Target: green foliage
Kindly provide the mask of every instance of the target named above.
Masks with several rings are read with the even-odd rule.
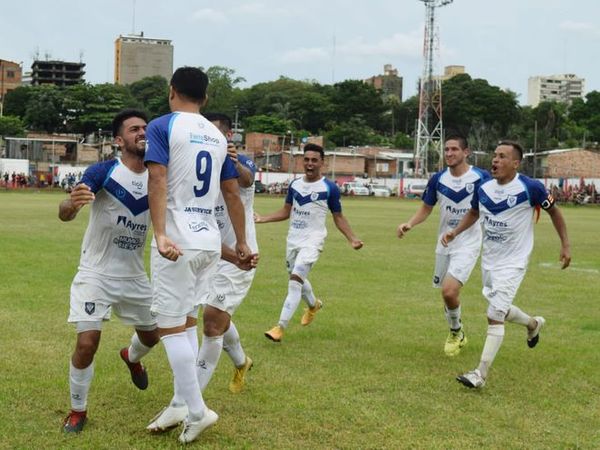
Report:
[[[168,95],[169,91],[168,82],[163,76],[151,76],[132,83],[127,86],[132,96],[142,107],[148,114],[150,118],[154,118],[166,114],[170,112],[168,100]]]
[[[477,267],[461,292],[462,312],[469,343],[458,357],[448,359],[442,351],[447,332],[439,290],[431,288],[439,209],[400,242],[393,235],[398,222],[413,215],[420,202],[394,199],[343,198],[343,210],[357,235],[366,242],[363,249],[354,252],[329,219],[326,248],[309,276],[315,292],[326,304],[310,327],[300,326],[300,307],[280,344],[269,342],[262,334],[277,322],[288,285],[284,262],[287,222],[257,225],[261,259],[252,288],[234,317],[244,348],[255,364],[243,394],[231,395],[227,388],[233,369],[225,351],[203,398],[220,416],[219,421],[189,448],[218,449],[525,449],[595,449],[600,441],[600,402],[597,395],[600,360],[597,343],[600,331],[597,308],[600,243],[595,237],[600,212],[599,208],[561,208],[569,227],[574,266],[563,271],[558,268],[558,239],[545,212],[536,226],[535,246],[525,279],[517,295],[516,304],[526,312],[543,315],[547,321],[537,348],[528,349],[524,328],[509,323],[486,388],[476,393],[459,385],[453,377],[477,365],[487,331],[480,273]],[[2,360],[0,447],[8,449],[181,449],[177,439],[181,428],[158,435],[147,433],[144,426],[172,398],[173,378],[161,343],[143,359],[151,379],[147,391],[136,390],[117,352],[130,341],[132,330],[114,317],[104,325],[101,344],[95,359],[95,375],[88,400],[89,420],[81,435],[65,435],[59,430],[69,408],[68,363],[75,341],[75,328],[66,322],[69,306],[69,288],[77,267],[81,243],[90,212],[86,206],[74,221],[62,224],[56,217],[58,203],[67,197],[63,194],[0,192],[3,267],[0,297],[3,302],[0,341]],[[281,208],[282,197],[257,196],[255,210],[263,214]]]
[[[42,85],[40,86],[32,87],[30,93],[26,106],[26,111],[24,119],[26,124],[29,129],[34,130],[52,132],[59,130],[63,126],[64,116],[63,105],[64,97],[61,89],[53,85]]]
[[[247,118],[244,122],[246,132],[256,132],[273,134],[282,135],[286,134],[288,130],[294,130],[293,125],[291,121],[268,115],[258,115]]]
[[[364,120],[360,117],[352,117],[349,121],[335,124],[330,127],[330,131],[326,132],[325,136],[327,141],[327,147],[342,146],[352,146],[379,145],[386,139],[377,133],[371,127],[367,126]]]
[[[382,121],[382,115],[386,109],[380,94],[374,87],[359,80],[347,80],[340,83],[335,84],[331,97],[331,101],[334,106],[335,117],[337,122],[349,122],[352,118],[361,117],[365,124],[371,128],[381,130],[383,126]]]
[[[404,149],[411,149],[411,151],[414,147],[414,140],[404,133],[400,132],[399,132],[394,135],[393,141],[393,145],[395,148]]]
[[[33,90],[30,86],[21,86],[8,92],[4,97],[3,110],[3,115],[15,116],[24,119],[26,114],[27,105],[31,94]]]
[[[2,116],[0,119],[0,136],[5,137],[18,137],[23,136],[25,131],[23,122],[19,117],[13,116]]]

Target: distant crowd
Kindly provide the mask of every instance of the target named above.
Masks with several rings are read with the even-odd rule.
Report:
[[[59,187],[68,192],[81,180],[82,175],[81,171],[77,174],[73,173],[68,173],[60,180],[58,176],[53,176],[50,174],[41,173],[39,176],[35,174],[30,174],[28,175],[23,172],[19,173],[14,172],[10,173],[5,171],[0,178],[0,187],[7,189],[39,188],[52,187],[58,188]]]
[[[586,204],[600,204],[600,196],[597,191],[596,187],[594,183],[585,184],[583,180],[577,185],[569,185],[565,187],[552,184],[549,189],[555,200],[561,203]]]

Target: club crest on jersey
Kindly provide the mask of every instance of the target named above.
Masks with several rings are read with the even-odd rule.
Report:
[[[226,298],[224,294],[218,294],[217,296],[217,300],[219,303],[223,303],[225,301],[225,297]]]
[[[92,315],[95,311],[95,303],[93,302],[85,302],[84,308],[86,313],[89,315]]]
[[[312,192],[310,196],[310,198],[312,201],[316,201],[318,199],[319,195],[317,192]]]
[[[507,198],[507,203],[508,207],[512,208],[512,207],[516,205],[517,201],[517,197],[512,195],[509,195]]]
[[[465,187],[467,192],[468,193],[470,194],[474,192],[474,184],[472,183],[467,183]]]
[[[125,197],[126,193],[126,191],[122,188],[118,188],[117,190],[116,188],[115,194],[119,199],[123,199]]]

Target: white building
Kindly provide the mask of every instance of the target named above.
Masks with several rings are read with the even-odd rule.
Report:
[[[583,97],[585,79],[579,78],[574,74],[559,74],[561,75],[540,76],[530,77],[528,81],[528,105],[534,107],[543,101],[547,101],[570,102],[574,99]]]

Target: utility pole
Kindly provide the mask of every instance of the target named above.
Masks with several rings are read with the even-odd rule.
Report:
[[[415,154],[415,171],[417,175],[425,175],[428,171],[428,159],[430,150],[438,154],[438,165],[441,169],[443,158],[442,97],[440,76],[433,76],[434,64],[439,53],[439,38],[437,26],[435,22],[435,9],[450,4],[454,0],[418,0],[425,3],[426,13],[423,54],[424,58],[423,70],[420,82],[420,97]]]

